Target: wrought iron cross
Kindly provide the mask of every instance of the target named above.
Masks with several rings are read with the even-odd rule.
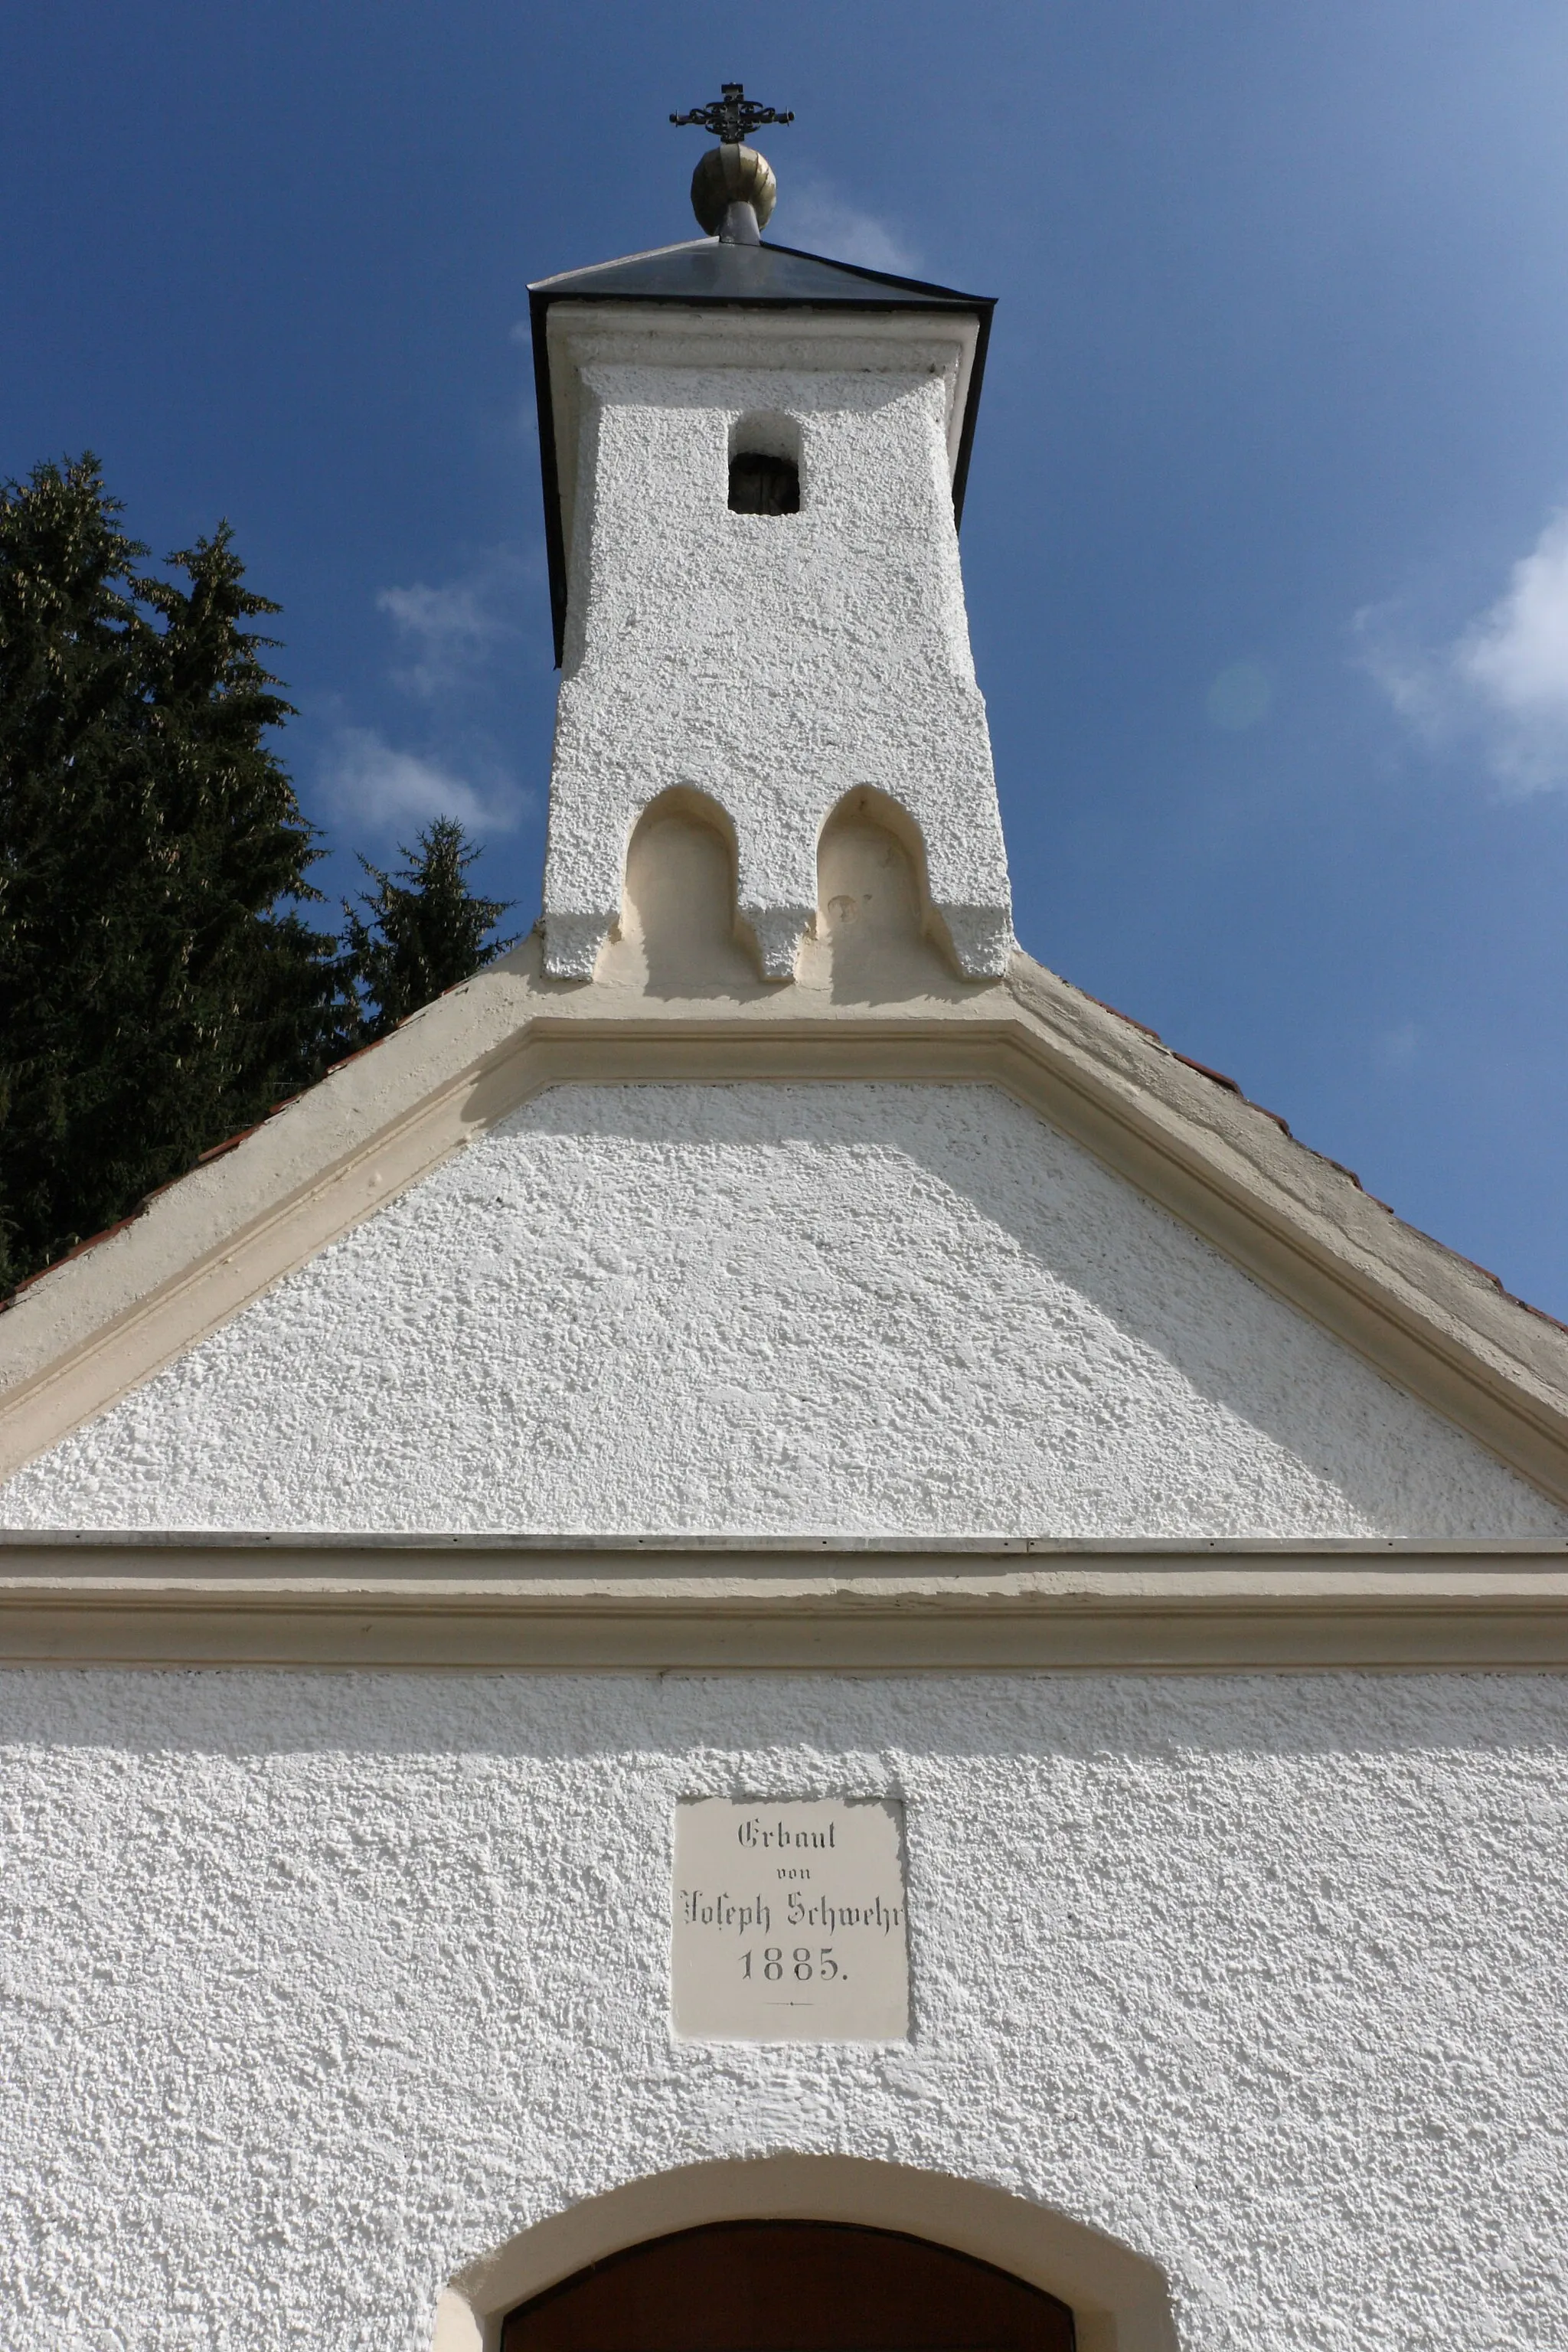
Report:
[[[793,111],[779,111],[745,99],[742,83],[723,84],[721,99],[684,114],[672,113],[668,121],[676,126],[696,125],[709,130],[724,144],[741,144],[754,130],[768,124],[787,124],[795,121]]]

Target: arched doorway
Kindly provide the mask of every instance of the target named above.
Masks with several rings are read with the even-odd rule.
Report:
[[[748,2221],[710,2224],[635,2245],[575,2273],[509,2314],[500,2335],[501,2352],[1074,2352],[1073,2314],[1057,2298],[983,2261],[920,2238],[868,2227],[811,2221]]]

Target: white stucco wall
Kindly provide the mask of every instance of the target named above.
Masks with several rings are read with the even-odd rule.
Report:
[[[870,785],[891,795],[922,832],[931,884],[963,970],[1001,972],[1011,945],[1009,889],[984,702],[973,671],[952,509],[948,428],[957,349],[955,323],[897,318],[779,322],[668,311],[651,328],[646,306],[620,326],[574,335],[584,392],[571,557],[568,631],[552,767],[544,908],[549,969],[585,977],[619,908],[626,843],[643,807],[673,786],[700,790],[718,802],[735,826],[739,902],[771,975],[785,978],[816,903],[816,838],[834,808],[851,790]],[[800,443],[802,510],[785,518],[731,513],[727,503],[731,434],[743,419],[760,415]]]
[[[983,1087],[750,1085],[562,1087],[540,1097],[0,1490],[0,1521],[16,1527],[945,1534],[1507,1537],[1563,1533],[1568,1517],[1009,1097]]]
[[[1560,2352],[1568,2336],[1568,2058],[1559,1998],[1568,1929],[1565,1689],[1555,1677],[713,1678],[49,1673],[0,1678],[0,2342],[21,2352],[427,2352],[437,2292],[457,2267],[571,2200],[698,2157],[791,2148],[846,2152],[982,2178],[1057,2207],[1157,2259],[1171,2278],[1184,2352]],[[679,1795],[785,1791],[898,1794],[909,1806],[914,2039],[883,2050],[673,2045],[667,2022],[668,1839]]]

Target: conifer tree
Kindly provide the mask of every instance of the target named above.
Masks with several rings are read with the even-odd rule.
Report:
[[[289,711],[246,624],[277,607],[245,589],[227,526],[172,558],[186,585],[142,576],[143,546],[127,536],[89,454],[0,488],[0,1288],[14,1283],[132,1209],[142,1196],[316,1076],[353,1042],[353,1011],[339,943],[301,919],[315,850],[289,780],[264,737]]]
[[[436,996],[467,978],[514,942],[488,937],[510,905],[479,896],[468,887],[466,873],[480,853],[455,818],[438,817],[418,835],[415,848],[400,844],[401,853],[410,863],[395,877],[362,857],[361,864],[376,887],[361,899],[363,915],[345,903],[350,954],[368,1003],[362,1031],[366,1043],[380,1038]]]

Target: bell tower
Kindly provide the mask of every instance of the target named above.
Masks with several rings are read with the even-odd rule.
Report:
[[[787,983],[818,912],[818,841],[836,811],[875,806],[912,846],[927,932],[963,978],[1000,976],[1013,947],[1008,884],[984,702],[973,672],[956,531],[993,305],[990,299],[835,262],[760,240],[774,203],[773,173],[744,138],[761,121],[789,121],[729,84],[721,101],[674,120],[718,131],[692,182],[703,238],[546,279],[531,289],[560,687],[544,887],[545,968],[552,977],[587,979],[620,920],[628,845],[643,814],[669,794],[710,811],[733,845],[737,934],[766,979]]]

